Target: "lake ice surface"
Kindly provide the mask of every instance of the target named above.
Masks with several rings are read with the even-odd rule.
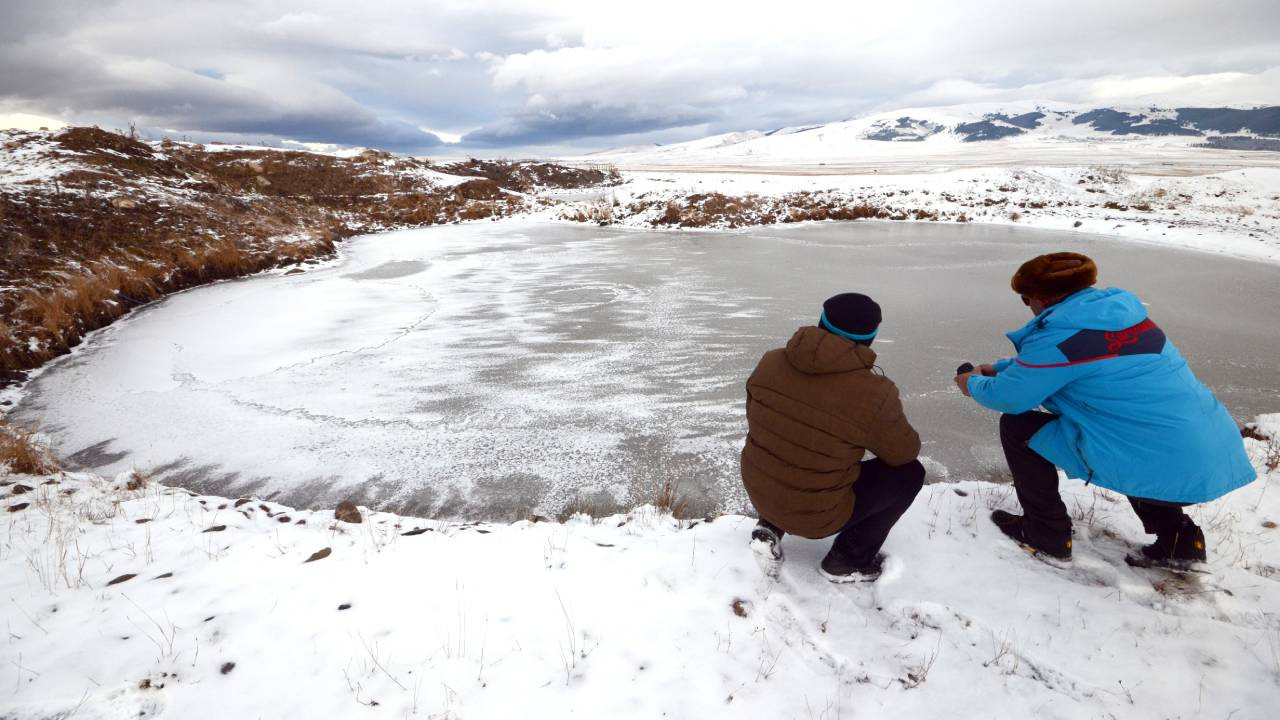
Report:
[[[171,296],[105,329],[33,379],[14,416],[47,432],[56,450],[77,465],[107,473],[138,467],[168,482],[222,494],[254,493],[298,506],[331,505],[344,497],[385,509],[433,516],[505,519],[529,512],[554,514],[575,503],[601,510],[651,501],[665,481],[675,482],[696,511],[746,509],[736,461],[744,433],[743,383],[763,351],[782,345],[797,327],[815,322],[822,299],[841,291],[865,291],[884,306],[878,363],[901,389],[933,479],[999,479],[1005,472],[996,434],[996,417],[960,395],[951,382],[955,366],[1011,354],[1004,335],[1030,318],[1007,282],[1022,260],[1053,249],[1086,252],[1100,262],[1100,284],[1137,291],[1197,372],[1241,421],[1280,407],[1279,267],[1086,235],[981,225],[830,223],[721,232],[640,231],[520,221],[432,227],[364,237],[345,243],[339,260],[294,276],[270,275],[225,282]]]

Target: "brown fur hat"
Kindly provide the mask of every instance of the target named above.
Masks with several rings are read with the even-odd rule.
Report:
[[[1097,278],[1097,266],[1091,258],[1081,254],[1070,252],[1058,252],[1036,257],[1024,263],[1012,277],[1011,284],[1013,290],[1022,295],[1038,298],[1052,298],[1073,293],[1096,284]]]

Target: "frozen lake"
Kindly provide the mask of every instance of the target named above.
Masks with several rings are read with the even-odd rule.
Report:
[[[93,335],[76,353],[57,362],[31,382],[15,418],[48,432],[57,451],[76,465],[109,473],[137,466],[170,483],[226,494],[255,493],[299,506],[331,505],[346,496],[377,507],[435,516],[508,519],[531,511],[553,515],[574,502],[602,510],[651,500],[665,481],[676,481],[696,511],[744,507],[736,463],[744,432],[742,384],[763,351],[783,344],[798,326],[815,322],[822,299],[840,291],[868,292],[884,306],[878,365],[899,384],[934,479],[995,478],[1005,472],[996,437],[996,415],[977,408],[950,383],[956,364],[1011,354],[1004,334],[1030,318],[1007,284],[1020,262],[1042,252],[1068,248],[1092,255],[1101,264],[1100,285],[1128,287],[1151,304],[1152,314],[1239,421],[1280,408],[1280,267],[1075,234],[973,225],[854,223],[762,228],[735,232],[646,232],[521,221],[428,228],[360,238],[344,245],[342,260],[299,274],[226,282],[173,296]]]

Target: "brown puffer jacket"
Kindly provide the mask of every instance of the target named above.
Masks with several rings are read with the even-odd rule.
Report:
[[[872,349],[813,326],[798,329],[785,348],[766,352],[747,383],[747,416],[749,430],[741,458],[741,472],[746,491],[760,515],[787,532],[810,538],[826,537],[838,531],[850,518],[855,500],[854,489],[865,452],[869,450],[892,467],[917,459],[921,439],[906,419],[895,384],[872,369],[877,355]]]

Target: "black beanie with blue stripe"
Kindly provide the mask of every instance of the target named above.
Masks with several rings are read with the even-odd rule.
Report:
[[[857,293],[843,293],[825,300],[819,322],[819,326],[835,334],[860,343],[869,344],[875,337],[882,319],[881,307],[868,296]]]

